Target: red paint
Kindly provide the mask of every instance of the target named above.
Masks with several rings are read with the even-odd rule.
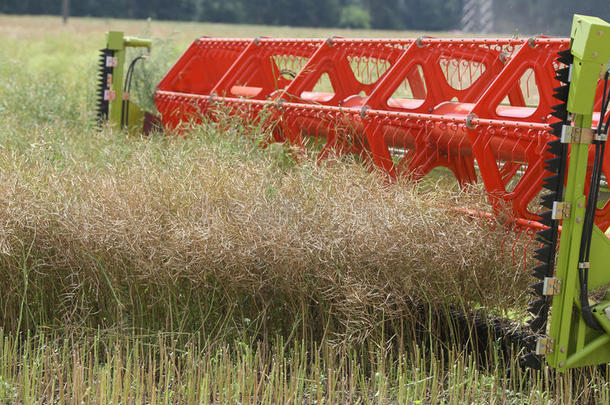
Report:
[[[406,175],[418,180],[438,166],[449,168],[461,186],[482,181],[496,212],[510,210],[520,226],[533,227],[538,217],[529,207],[542,188],[542,180],[550,174],[544,170],[544,160],[549,158],[544,146],[552,138],[547,125],[555,120],[550,114],[552,105],[559,103],[552,96],[554,87],[561,85],[555,79],[557,52],[568,48],[570,40],[541,37],[529,42],[524,39],[342,39],[281,39],[259,38],[254,40],[201,38],[195,41],[161,82],[154,96],[166,129],[176,129],[181,122],[201,120],[213,110],[212,106],[223,104],[230,112],[254,119],[262,111],[279,121],[274,138],[305,148],[308,138],[316,138],[325,143],[319,158],[334,154],[354,153],[371,162],[393,177]],[[603,230],[610,226],[610,203],[597,212],[597,222]],[[316,85],[324,74],[332,85],[316,89]],[[606,154],[604,173],[610,178],[610,154]],[[394,93],[403,82],[410,88],[401,94]]]

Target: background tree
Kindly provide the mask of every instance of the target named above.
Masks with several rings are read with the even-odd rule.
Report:
[[[80,0],[70,4],[70,16],[81,16],[133,18],[151,18],[165,20],[206,21],[235,23],[246,23],[280,25],[367,28],[405,30],[449,30],[460,29],[463,0],[172,0],[171,5],[165,0]],[[610,0],[590,0],[578,2],[571,0],[494,0],[495,19],[495,31],[507,33],[518,31],[521,36],[539,33],[568,36],[573,13],[595,15],[610,21]],[[62,15],[62,0],[0,0],[0,13]]]
[[[62,0],[62,13],[63,23],[66,24],[67,24],[69,15],[70,13],[70,0]]]
[[[367,9],[354,5],[349,5],[342,7],[340,15],[339,24],[340,27],[346,28],[367,29],[371,27],[371,19],[370,14]]]

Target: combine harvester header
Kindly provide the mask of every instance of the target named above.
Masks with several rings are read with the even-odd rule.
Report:
[[[527,39],[443,39],[424,37],[413,39],[285,39],[259,38],[253,39],[199,38],[192,44],[158,85],[154,98],[166,131],[181,131],[185,124],[216,118],[217,109],[270,126],[274,141],[290,143],[300,156],[315,147],[318,159],[353,154],[392,177],[422,178],[439,166],[448,169],[462,187],[482,181],[496,216],[509,217],[505,222],[515,231],[525,233],[537,241],[534,293],[528,329],[532,337],[525,340],[536,352],[522,358],[525,364],[534,367],[540,364],[540,356],[546,356],[547,363],[559,369],[610,362],[610,296],[593,303],[588,292],[610,283],[610,241],[604,233],[610,226],[610,202],[600,197],[599,188],[610,176],[610,154],[605,153],[608,125],[608,74],[610,55],[610,25],[598,18],[575,15],[570,39],[535,37]],[[123,126],[142,125],[126,115],[125,107],[101,97],[100,119],[110,110],[112,121]],[[102,69],[103,77],[114,74],[107,64]],[[123,38],[123,48],[135,42]],[[115,78],[116,93],[122,81]]]

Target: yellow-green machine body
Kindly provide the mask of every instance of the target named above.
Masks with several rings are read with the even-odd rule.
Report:
[[[126,36],[121,31],[111,31],[106,34],[106,48],[101,50],[98,81],[97,116],[99,122],[108,121],[120,127],[133,131],[140,131],[143,127],[146,113],[131,101],[129,90],[134,67],[137,61],[147,58],[150,53],[152,40]],[[147,53],[139,56],[132,60],[126,72],[125,71],[126,54],[129,47],[139,47],[147,49]]]

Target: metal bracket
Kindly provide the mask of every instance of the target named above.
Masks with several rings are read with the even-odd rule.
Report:
[[[116,92],[111,90],[104,90],[104,100],[107,101],[111,101],[115,99],[116,97]]]
[[[529,38],[528,39],[527,41],[530,48],[534,49],[536,46],[536,42],[539,38],[540,40],[541,35],[540,34]]]
[[[560,202],[556,201],[553,203],[552,214],[552,219],[555,220],[561,220],[566,219],[570,217],[571,204],[568,202]]]
[[[528,42],[529,47],[533,49],[534,47],[535,49],[536,42],[536,38],[534,37],[530,37],[527,42]]]
[[[106,67],[117,67],[118,65],[118,57],[108,56],[106,56],[106,61],[105,63]]]
[[[543,295],[550,296],[554,295],[558,295],[560,293],[561,285],[561,280],[557,278],[553,277],[545,277],[543,287]]]
[[[419,36],[419,38],[418,36],[415,42],[416,44],[419,48],[421,48],[428,46],[425,44],[423,44],[423,39],[430,38],[427,36]]]
[[[361,118],[366,118],[367,111],[371,109],[372,108],[368,105],[363,105],[365,106],[362,106],[360,113]]]
[[[477,115],[473,113],[469,113],[466,118],[466,122],[465,123],[467,128],[472,129],[474,129],[474,126],[472,122],[473,120],[478,118],[478,116]]]
[[[590,128],[583,128],[565,125],[562,127],[561,142],[564,143],[587,144],[591,144],[596,138],[595,131]]]
[[[326,39],[326,43],[329,47],[333,47],[334,45],[334,40],[338,37],[336,36],[331,36]]]
[[[287,101],[285,99],[281,97],[276,100],[275,106],[278,111],[282,111],[283,109],[283,103]]]
[[[554,347],[554,341],[552,338],[546,337],[542,337],[538,339],[536,346],[536,352],[534,352],[538,355],[545,355],[553,353]]]

